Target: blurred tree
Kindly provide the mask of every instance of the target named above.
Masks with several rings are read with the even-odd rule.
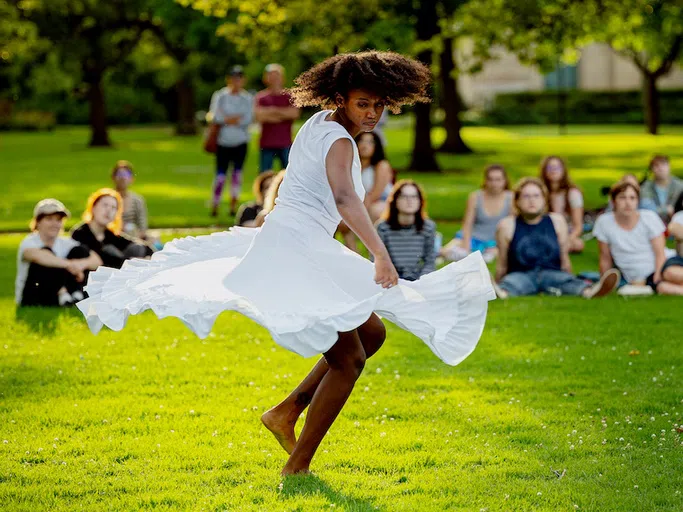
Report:
[[[18,10],[22,19],[33,23],[37,28],[39,36],[50,41],[63,60],[77,66],[89,105],[91,134],[90,146],[109,146],[105,100],[103,81],[106,72],[124,60],[135,47],[144,29],[139,26],[139,20],[150,21],[149,12],[145,9],[144,0],[111,0],[107,2],[100,2],[96,0],[37,0],[30,2],[10,0]]]
[[[660,106],[658,84],[660,78],[670,73],[674,64],[683,56],[683,0],[594,0],[598,15],[594,18],[592,28],[596,40],[607,42],[616,52],[630,60],[637,67],[643,78],[643,100],[646,128],[649,133],[657,134],[660,120]]]
[[[555,68],[560,60],[569,63],[577,62],[582,47],[595,42],[608,43],[617,53],[632,61],[643,77],[643,104],[647,131],[656,135],[659,123],[659,95],[657,83],[660,78],[670,73],[674,64],[683,55],[683,0],[586,0],[579,2],[568,0],[480,0],[468,4],[460,21],[473,35],[477,51],[484,53],[498,44],[516,53],[522,62],[539,66],[542,71],[547,72]]]
[[[166,0],[148,0],[152,18],[139,21],[140,26],[149,30],[163,47],[163,52],[148,39],[143,39],[145,46],[141,52],[147,55],[158,55],[158,60],[149,63],[159,68],[161,82],[171,79],[175,93],[177,110],[173,113],[176,120],[176,134],[183,135],[195,134],[197,130],[195,118],[195,83],[198,78],[199,67],[205,62],[219,69],[218,74],[224,74],[228,61],[235,58],[237,53],[233,45],[224,38],[216,37],[216,29],[226,21],[210,16],[205,16],[200,12],[190,7]],[[164,52],[170,59],[164,59]]]

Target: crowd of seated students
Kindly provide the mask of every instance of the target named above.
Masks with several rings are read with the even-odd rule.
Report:
[[[683,181],[672,175],[668,157],[660,155],[653,158],[648,168],[652,175],[640,183],[635,175],[627,174],[610,188],[609,204],[596,219],[590,235],[597,240],[599,255],[594,276],[573,275],[569,254],[584,250],[584,195],[571,181],[565,161],[554,155],[543,159],[538,178],[522,178],[512,191],[505,168],[498,164],[486,167],[481,188],[470,193],[461,230],[442,248],[435,222],[428,217],[424,190],[413,180],[394,181],[394,173],[385,156],[381,139],[372,132],[357,137],[367,210],[402,279],[415,280],[435,269],[439,260],[459,260],[479,250],[488,264],[497,259],[493,279],[499,298],[538,294],[601,297],[617,290],[620,295],[683,295]],[[71,214],[58,199],[44,199],[35,206],[30,233],[20,244],[17,257],[16,302],[20,305],[45,305],[68,306],[83,298],[88,273],[101,265],[119,269],[130,258],[149,258],[160,244],[149,233],[145,200],[130,189],[134,176],[131,163],[123,160],[116,162],[111,175],[116,188],[100,188],[87,199],[81,223],[72,228],[69,237],[63,236],[64,222]],[[286,175],[286,171],[260,173],[254,183],[254,201],[241,205],[235,225],[259,228],[276,205],[279,188]],[[357,250],[355,236],[342,225],[338,232],[351,250]],[[667,237],[677,248],[666,248]]]

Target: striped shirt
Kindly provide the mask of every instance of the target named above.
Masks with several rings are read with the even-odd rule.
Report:
[[[387,249],[400,278],[412,281],[416,280],[423,275],[435,270],[435,260],[436,256],[435,241],[436,225],[432,220],[426,219],[422,230],[418,232],[415,226],[403,227],[397,230],[392,230],[388,222],[384,221],[377,224],[377,230],[380,237]]]

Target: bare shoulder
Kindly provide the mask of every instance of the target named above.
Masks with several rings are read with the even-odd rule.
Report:
[[[504,240],[511,240],[514,234],[515,226],[515,216],[510,215],[500,220],[497,226],[497,234]]]
[[[549,215],[552,221],[556,231],[566,232],[568,230],[568,226],[567,222],[562,214],[559,214],[554,212],[550,212]]]

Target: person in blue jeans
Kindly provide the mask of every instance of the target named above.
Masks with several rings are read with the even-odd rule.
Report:
[[[569,256],[569,232],[567,222],[561,214],[547,213],[548,205],[548,190],[539,178],[523,178],[513,192],[517,215],[504,218],[497,226],[496,239],[499,252],[494,287],[499,298],[503,299],[514,296],[535,295],[539,294],[579,296],[588,299],[607,295],[617,287],[621,277],[618,270],[607,271],[596,284],[590,284],[572,274]]]

